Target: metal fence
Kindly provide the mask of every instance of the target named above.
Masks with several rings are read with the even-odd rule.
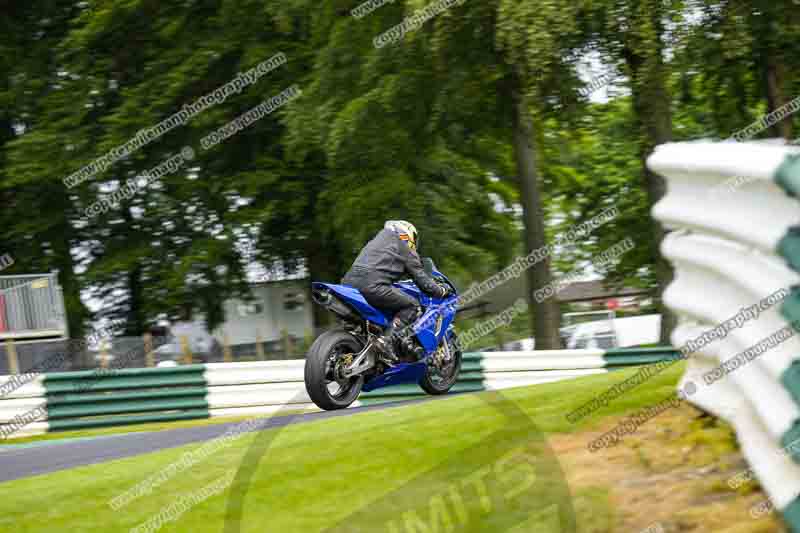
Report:
[[[174,338],[152,337],[148,341],[143,337],[122,336],[102,341],[98,347],[89,348],[81,339],[30,341],[20,342],[12,340],[0,341],[0,375],[19,373],[42,373],[64,371],[87,370],[104,367],[113,368],[141,368],[173,361],[177,364],[187,364],[187,358]],[[282,350],[282,343],[264,343],[264,349],[259,351],[254,345],[230,346],[229,358],[225,358],[225,349],[220,345],[210,353],[191,353],[191,363],[205,363],[236,362],[304,359],[303,347],[298,339],[297,350],[289,354]]]
[[[73,355],[67,352],[67,342],[62,340],[55,341],[23,342],[14,342],[13,349],[17,359],[16,370],[20,373],[36,373],[73,370],[72,359]],[[15,373],[9,358],[9,344],[0,342],[0,375],[7,375]]]
[[[19,373],[44,373],[62,371],[89,370],[102,367],[115,368],[141,368],[147,366],[146,350],[149,344],[141,337],[117,337],[104,342],[105,349],[99,350],[90,349],[85,342],[79,339],[29,342],[21,342],[8,341],[0,345],[0,376],[14,373],[9,362],[9,349],[12,342]],[[150,351],[164,344],[165,338],[153,337],[149,343]]]
[[[0,276],[0,338],[23,338],[66,337],[67,331],[62,291],[58,283],[57,273],[9,276]]]

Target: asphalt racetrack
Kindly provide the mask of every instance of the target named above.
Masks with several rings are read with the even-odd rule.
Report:
[[[243,422],[238,421],[211,425],[150,432],[142,432],[65,440],[43,441],[28,444],[0,446],[0,483],[27,477],[154,452],[161,450],[214,439]],[[258,431],[283,427],[290,425],[396,407],[432,400],[434,398],[424,398],[341,410],[259,418]]]

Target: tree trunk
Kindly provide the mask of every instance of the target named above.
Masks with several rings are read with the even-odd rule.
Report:
[[[667,73],[659,48],[652,52],[658,55],[658,59],[649,59],[652,66],[646,67],[646,60],[631,50],[627,50],[625,56],[633,80],[632,87],[632,94],[635,112],[643,137],[641,156],[645,180],[644,187],[646,191],[650,210],[666,193],[666,184],[664,179],[647,168],[646,161],[656,146],[672,141],[671,99],[667,87],[666,77]],[[659,311],[662,317],[661,323],[660,340],[662,344],[671,344],[670,336],[677,323],[676,316],[663,304],[663,293],[675,277],[671,264],[661,255],[660,246],[667,232],[656,219],[650,218],[651,230],[653,237],[651,254],[655,268],[655,273],[658,284]]]
[[[311,242],[306,252],[308,270],[310,278],[309,287],[311,282],[324,282],[339,283],[335,265],[339,262],[330,258],[330,245],[325,243],[320,239],[312,236]],[[319,329],[328,327],[334,323],[331,313],[322,307],[311,302],[312,308],[312,326],[315,337]]]
[[[59,271],[59,282],[62,288],[65,302],[65,310],[70,337],[81,340],[85,335],[85,321],[89,314],[80,297],[80,285],[73,267],[73,263],[69,249],[70,242],[66,236],[61,236],[61,240],[54,242],[54,248],[57,256],[56,261]]]
[[[526,254],[546,246],[542,201],[539,188],[536,152],[533,142],[533,121],[520,83],[515,79],[509,90],[510,100],[513,104],[513,140],[516,166],[522,201]],[[546,299],[540,303],[535,301],[533,295],[534,291],[551,283],[550,264],[550,257],[548,256],[527,271],[527,297],[531,311],[531,325],[536,349],[560,349],[559,327],[560,323],[560,309],[555,297]]]
[[[782,107],[788,103],[783,92],[784,78],[784,69],[782,60],[774,55],[774,53],[769,53],[765,63],[766,67],[766,83],[768,106],[768,113],[771,113]],[[787,116],[772,127],[772,135],[776,137],[781,137],[787,140],[791,140],[793,135],[792,116]]]
[[[143,309],[144,303],[144,289],[142,281],[142,267],[138,265],[129,269],[126,275],[126,281],[128,293],[128,307],[125,317],[126,322],[124,336],[141,336],[145,331],[145,322]],[[131,213],[130,202],[124,202],[121,208],[121,212],[122,216],[125,221],[125,227],[136,233],[127,236],[128,241],[133,247],[133,243],[139,241],[138,229],[132,229],[136,227],[136,222]]]
[[[141,278],[142,274],[142,270],[140,266],[136,266],[128,272],[129,306],[125,334],[128,336],[141,336],[145,331],[145,323],[143,310],[144,290]]]
[[[69,335],[71,339],[81,340],[85,339],[86,330],[85,322],[89,314],[88,310],[83,303],[80,297],[80,284],[75,273],[70,250],[71,243],[67,235],[61,235],[58,239],[53,241],[57,267],[59,271],[58,279],[62,290],[64,301],[64,307]],[[89,356],[88,348],[84,348],[77,352],[69,352],[71,366],[81,369],[93,368],[95,363]]]

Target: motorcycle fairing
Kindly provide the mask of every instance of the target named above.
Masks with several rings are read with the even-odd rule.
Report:
[[[422,378],[426,372],[427,366],[425,362],[421,361],[412,363],[399,363],[388,369],[382,374],[367,381],[363,384],[362,391],[367,392],[380,388],[393,385],[412,383],[418,383]]]
[[[413,326],[416,336],[428,355],[436,350],[449,328],[454,319],[456,313],[455,308],[455,298],[452,298],[453,302],[448,304],[445,300],[431,299],[433,304],[428,306],[421,318]]]
[[[311,288],[318,289],[325,288],[329,290],[346,303],[350,305],[366,320],[383,327],[388,327],[390,322],[391,318],[376,308],[370,305],[359,291],[353,287],[348,285],[344,285],[314,282]]]

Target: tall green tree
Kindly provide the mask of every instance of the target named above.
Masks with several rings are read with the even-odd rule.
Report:
[[[577,82],[566,59],[573,30],[568,2],[550,2],[534,7],[511,2],[467,2],[435,17],[397,43],[376,49],[372,40],[424,6],[423,2],[395,2],[358,21],[348,15],[349,3],[334,2],[319,10],[317,24],[320,50],[314,70],[318,75],[303,106],[290,112],[294,145],[302,148],[312,138],[325,154],[338,182],[347,184],[350,201],[337,215],[352,220],[356,200],[360,204],[359,219],[375,209],[376,215],[413,213],[421,207],[432,214],[422,220],[443,219],[436,233],[445,228],[447,260],[467,265],[472,274],[486,275],[509,260],[507,238],[490,242],[485,239],[502,235],[506,222],[487,232],[471,221],[503,221],[487,207],[486,192],[522,205],[523,253],[546,246],[542,185],[544,181],[537,162],[540,120],[546,113],[565,110],[571,98],[560,99],[562,85]],[[533,305],[533,329],[539,348],[558,348],[559,309],[555,301],[534,302],[532,290],[550,283],[549,257],[528,271],[528,293]],[[485,218],[458,217],[464,206],[478,202]],[[375,191],[362,204],[354,187]],[[493,252],[500,261],[485,262],[481,247]],[[432,197],[429,192],[440,188],[443,194]]]
[[[81,270],[78,283],[106,302],[100,316],[125,319],[127,334],[139,334],[161,313],[174,317],[188,304],[204,314],[211,330],[224,320],[222,303],[232,295],[247,296],[245,263],[235,244],[241,229],[268,212],[280,211],[288,218],[292,206],[269,194],[274,183],[295,180],[304,173],[301,167],[284,164],[280,112],[276,112],[212,150],[201,151],[200,138],[287,87],[304,71],[302,36],[271,10],[257,2],[203,3],[180,7],[143,0],[122,3],[100,3],[71,14],[62,39],[51,44],[54,67],[37,117],[43,125],[20,137],[12,146],[10,172],[15,178],[14,187],[28,179],[32,196],[42,195],[44,180],[53,188],[45,197],[52,203],[52,228],[66,251],[64,268]],[[73,189],[67,190],[60,180],[133,137],[142,129],[151,127],[278,52],[283,52],[293,60],[252,86],[218,104]],[[192,163],[146,187],[99,217],[87,218],[83,209],[187,147],[193,147],[198,157]],[[39,228],[14,224],[20,235],[43,235]],[[71,306],[70,318],[81,319]]]
[[[722,137],[727,137],[756,120],[759,115],[772,113],[800,95],[800,78],[797,74],[800,31],[800,5],[790,0],[774,1],[705,0],[701,5],[703,17],[689,49],[684,52],[693,68],[700,72],[706,81],[695,94],[698,98],[710,100],[715,121]],[[797,116],[790,116],[776,123],[759,136],[793,138]]]
[[[671,66],[667,59],[668,22],[681,14],[684,4],[679,0],[664,2],[657,0],[630,1],[626,0],[609,0],[598,2],[586,2],[584,14],[588,23],[590,42],[598,47],[606,64],[624,74],[628,79],[639,138],[639,152],[642,168],[642,188],[646,193],[648,210],[652,208],[666,193],[666,185],[662,178],[647,168],[646,161],[656,146],[671,141],[673,137],[672,120],[672,98],[670,83]],[[672,265],[661,255],[659,248],[665,234],[664,228],[654,219],[647,217],[639,221],[648,226],[651,237],[636,244],[647,248],[658,285],[659,297],[673,279]],[[661,341],[667,344],[676,320],[673,314],[661,303]]]
[[[430,53],[431,42],[427,39],[376,50],[372,41],[381,31],[402,19],[403,5],[386,6],[362,21],[348,16],[349,4],[333,2],[315,10],[313,46],[319,50],[315,59],[314,75],[301,102],[289,110],[290,144],[294,157],[305,158],[320,153],[328,170],[321,188],[316,211],[320,235],[338,235],[347,267],[365,241],[371,237],[387,218],[406,218],[415,222],[422,235],[421,252],[432,256],[443,269],[465,281],[488,274],[510,258],[515,240],[511,215],[497,210],[494,200],[511,203],[513,192],[492,180],[486,168],[454,147],[470,133],[454,116],[445,129],[433,123],[449,112],[439,88],[449,75]]]
[[[16,273],[25,273],[57,270],[64,295],[69,329],[72,336],[82,336],[88,312],[81,299],[81,284],[77,267],[77,248],[83,239],[78,229],[70,223],[73,207],[60,182],[60,173],[68,170],[59,156],[60,149],[68,143],[69,135],[59,136],[54,129],[64,125],[64,118],[73,103],[57,90],[65,76],[54,50],[66,35],[72,21],[83,9],[80,2],[70,1],[44,0],[6,4],[0,23],[0,74],[0,204],[0,225],[2,229],[2,249],[14,257]]]

